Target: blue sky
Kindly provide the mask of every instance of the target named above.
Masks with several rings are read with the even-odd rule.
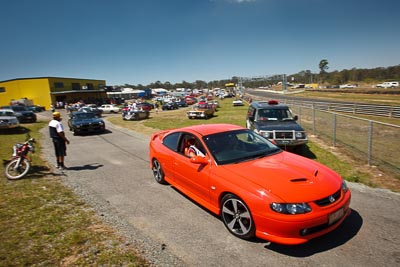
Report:
[[[161,0],[0,0],[0,81],[18,78],[52,76],[78,78],[105,79],[108,85],[137,84],[145,85],[157,81],[174,83],[228,79],[234,76],[252,76],[296,73],[303,70],[319,72],[318,65],[321,59],[328,59],[329,71],[356,68],[370,68],[400,65],[400,1],[396,0]]]

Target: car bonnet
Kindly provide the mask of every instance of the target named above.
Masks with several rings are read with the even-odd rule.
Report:
[[[304,129],[294,121],[289,121],[291,120],[287,121],[275,121],[257,122],[256,128],[259,130],[271,130],[269,131],[276,130],[287,130],[304,131]]]
[[[221,166],[230,177],[237,177],[237,181],[241,187],[245,179],[252,184],[259,190],[263,190],[274,195],[287,202],[305,202],[311,200],[319,199],[331,194],[340,188],[342,181],[341,177],[335,172],[327,167],[312,160],[287,152],[283,152],[278,154],[250,161],[233,164],[229,164]]]

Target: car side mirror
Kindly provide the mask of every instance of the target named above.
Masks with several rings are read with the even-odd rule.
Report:
[[[298,120],[298,116],[296,115],[292,118],[296,121]]]
[[[206,157],[199,156],[195,156],[190,159],[191,163],[198,164],[200,164],[205,165],[209,163],[208,159],[204,158]]]

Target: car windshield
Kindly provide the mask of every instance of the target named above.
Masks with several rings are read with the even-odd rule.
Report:
[[[74,118],[77,119],[89,119],[96,118],[95,114],[93,113],[77,113],[79,114],[74,114]]]
[[[282,150],[263,137],[247,129],[238,130],[209,135],[202,138],[216,161],[218,165],[237,163],[252,160],[281,152]]]
[[[14,112],[10,111],[1,110],[0,112],[0,116],[15,116]]]
[[[293,118],[292,114],[289,109],[261,109],[257,111],[256,120],[259,121],[276,121],[293,120]]]
[[[21,106],[12,106],[12,109],[15,111],[27,111],[27,109],[25,107]]]

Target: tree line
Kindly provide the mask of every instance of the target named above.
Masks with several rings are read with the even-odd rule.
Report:
[[[316,83],[333,85],[337,85],[349,83],[362,83],[373,84],[385,81],[400,81],[400,65],[385,67],[379,67],[371,69],[361,69],[355,68],[329,72],[327,71],[328,67],[328,61],[324,59],[319,62],[320,73],[313,73],[309,70],[304,70],[294,74],[286,75],[287,81],[291,83],[304,83],[302,84]],[[146,85],[139,84],[135,85],[131,84],[126,84],[122,86],[141,90],[148,88],[163,88],[169,90],[169,89],[184,88],[194,89],[209,88],[225,88],[225,84],[230,83],[238,84],[240,79],[237,75],[229,79],[217,80],[206,82],[208,81],[197,80],[194,82],[183,81],[179,83],[174,83],[157,81]],[[279,82],[282,82],[283,75],[271,76],[271,79],[250,79],[243,82],[242,85],[246,87],[256,88],[263,86],[270,86]]]
[[[345,69],[340,71],[336,71],[328,72],[328,61],[325,59],[319,63],[320,73],[313,73],[308,70],[302,71],[296,74],[289,75],[289,80],[293,80],[297,83],[316,83],[333,85],[337,85],[351,83],[360,83],[373,84],[385,81],[400,81],[400,65],[393,66],[387,67],[379,67],[371,69],[357,69],[359,68]]]

